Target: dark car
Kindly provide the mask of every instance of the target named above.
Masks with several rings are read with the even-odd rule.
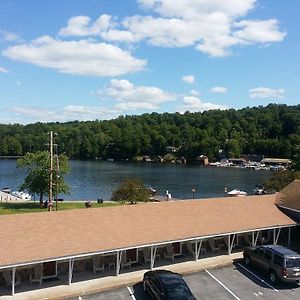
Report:
[[[193,295],[188,286],[180,274],[165,270],[156,270],[154,271],[149,271],[144,274],[143,283],[144,291],[149,293],[153,299],[159,299],[189,300],[194,300],[196,299]]]
[[[270,282],[275,282],[278,280],[285,282],[299,282],[300,278],[300,254],[282,246],[278,245],[263,245],[265,246],[249,247],[245,248],[243,255],[244,257],[244,261],[247,266],[251,265],[258,268],[263,272],[269,275]]]

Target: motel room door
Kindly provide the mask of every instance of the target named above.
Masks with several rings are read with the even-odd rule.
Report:
[[[56,277],[57,275],[57,263],[56,261],[53,261],[49,262],[43,263],[43,278],[49,278]]]

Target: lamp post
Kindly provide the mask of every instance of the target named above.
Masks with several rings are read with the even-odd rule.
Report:
[[[194,197],[196,190],[195,188],[192,188],[192,194],[193,194],[192,198],[194,201]]]

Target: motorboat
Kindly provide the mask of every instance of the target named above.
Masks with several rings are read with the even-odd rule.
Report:
[[[158,191],[150,185],[146,185],[148,184],[144,185],[147,190],[153,195]]]
[[[227,196],[228,195],[230,197],[236,197],[247,196],[247,193],[244,191],[237,189],[233,189],[232,191],[228,192]]]

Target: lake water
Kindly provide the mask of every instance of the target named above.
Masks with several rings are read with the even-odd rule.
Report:
[[[68,200],[94,200],[101,198],[105,200],[109,200],[113,190],[117,188],[121,180],[125,178],[132,177],[141,179],[144,183],[153,186],[158,192],[158,194],[165,195],[167,189],[171,194],[173,198],[186,199],[193,198],[192,189],[196,188],[195,198],[201,198],[220,197],[224,196],[224,188],[227,187],[229,191],[235,188],[243,190],[252,195],[256,184],[261,184],[271,176],[272,172],[264,170],[258,171],[235,168],[227,168],[207,167],[196,165],[186,165],[143,163],[95,161],[86,161],[70,160],[70,172],[66,178],[70,186],[71,195],[59,195],[59,197]],[[12,159],[0,159],[0,189],[6,187],[10,187],[12,191],[18,190],[19,185],[21,184],[26,174],[23,169],[16,169],[16,160]]]

